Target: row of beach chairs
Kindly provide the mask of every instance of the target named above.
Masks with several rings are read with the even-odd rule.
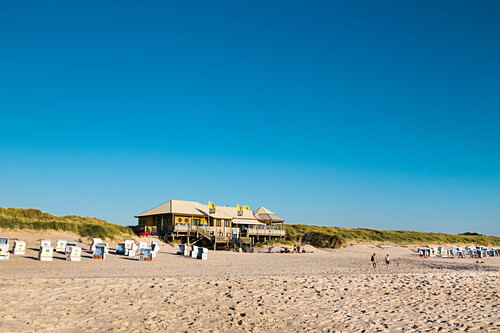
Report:
[[[68,242],[64,240],[58,240],[56,244],[56,252],[63,253],[66,255],[66,260],[71,261],[81,261],[82,248],[77,246],[77,242]],[[50,240],[41,240],[39,249],[38,258],[41,261],[53,261],[53,256],[54,248],[53,248]]]
[[[119,243],[115,253],[130,256],[134,256],[139,253],[139,261],[150,261],[156,256],[159,251],[159,246],[156,242],[152,241],[149,247],[144,241],[137,244],[130,240],[123,243]],[[77,243],[64,240],[57,240],[55,248],[55,252],[66,254],[66,260],[73,261],[81,261],[82,248],[77,246]],[[90,249],[93,253],[93,259],[105,259],[109,251],[109,245],[98,238],[93,238]],[[39,261],[52,261],[54,250],[50,240],[41,240],[38,256]],[[1,236],[0,241],[0,260],[7,260],[10,258],[9,245],[9,239]],[[12,249],[13,255],[25,255],[26,247],[26,242],[16,240]]]
[[[466,258],[476,258],[495,257],[500,256],[500,249],[493,248],[493,247],[489,249],[485,247],[481,246],[472,247],[466,246],[465,248],[457,247],[450,249],[444,249],[443,247],[431,248],[418,249],[419,255],[422,257],[430,257],[453,258],[457,258],[461,259]]]
[[[150,246],[145,242],[138,242],[136,245],[132,240],[128,240],[123,243],[118,243],[115,254],[121,254],[127,256],[134,257],[138,252],[140,256],[140,260],[145,261],[150,261],[155,258],[160,249],[158,243],[152,241]]]
[[[207,260],[208,256],[208,249],[206,248],[200,247],[193,245],[190,246],[186,244],[178,244],[177,254],[179,255],[183,255],[187,257],[195,258],[196,259]]]

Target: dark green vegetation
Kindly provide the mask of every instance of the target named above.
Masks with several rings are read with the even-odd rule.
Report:
[[[113,239],[118,236],[123,237],[130,237],[133,233],[130,228],[118,225],[96,218],[76,216],[72,215],[66,216],[55,216],[41,211],[37,209],[9,208],[4,208],[0,207],[0,228],[11,229],[49,230],[66,231],[76,233],[83,237],[89,237],[108,238]]]
[[[460,235],[439,233],[429,233],[413,231],[404,231],[382,230],[359,228],[355,229],[347,228],[306,225],[286,225],[286,238],[292,241],[309,243],[317,247],[338,248],[345,246],[349,241],[368,242],[374,241],[395,243],[403,245],[450,244],[465,244],[489,246],[489,245],[500,246],[500,237],[482,235],[477,233],[469,232]]]

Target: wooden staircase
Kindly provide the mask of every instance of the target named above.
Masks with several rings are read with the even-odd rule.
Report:
[[[239,237],[241,238],[237,239],[236,238],[231,241],[233,245],[233,246],[236,250],[240,250],[238,249],[241,248],[243,252],[253,252],[252,239],[249,237]]]

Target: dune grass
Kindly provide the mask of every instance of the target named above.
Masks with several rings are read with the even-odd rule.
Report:
[[[464,244],[490,246],[500,246],[500,237],[482,235],[474,232],[469,232],[462,234],[428,233],[424,232],[397,230],[382,230],[359,228],[354,229],[350,228],[333,227],[297,224],[298,225],[286,225],[286,239],[298,242],[298,241],[307,242],[315,246],[329,248],[339,248],[345,246],[349,241],[368,242],[378,241],[381,242],[390,242],[402,245],[452,244]]]
[[[261,242],[257,243],[254,244],[255,247],[272,246],[277,246],[282,245],[293,246],[297,243],[291,240],[283,239],[277,239],[275,240],[269,240],[265,242]]]
[[[118,236],[123,238],[132,236],[133,232],[130,228],[114,224],[100,219],[89,217],[83,217],[74,215],[64,216],[55,216],[41,211],[37,209],[9,208],[4,208],[0,207],[0,228],[15,230],[17,229],[40,230],[51,230],[71,232],[79,235],[83,237],[89,237],[108,238],[113,239]]]

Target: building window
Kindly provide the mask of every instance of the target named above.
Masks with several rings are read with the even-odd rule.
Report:
[[[189,221],[189,219],[187,218],[185,218],[185,223],[188,223]]]
[[[221,220],[219,219],[216,220],[216,225],[217,227],[221,227]]]
[[[200,224],[200,219],[193,219],[192,222],[193,226],[199,226]]]
[[[225,220],[225,227],[229,227],[229,220]]]

